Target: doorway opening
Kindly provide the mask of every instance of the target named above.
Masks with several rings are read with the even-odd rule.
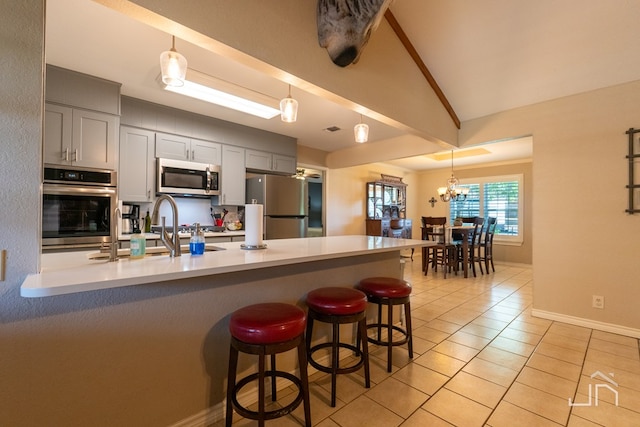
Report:
[[[301,166],[300,169],[304,168],[304,176],[308,184],[309,209],[308,216],[308,237],[320,237],[325,235],[324,218],[324,171],[310,168],[305,168]]]

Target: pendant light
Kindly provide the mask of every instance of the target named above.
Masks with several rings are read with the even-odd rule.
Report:
[[[296,122],[297,119],[298,103],[296,100],[291,97],[291,85],[289,85],[289,91],[288,96],[280,101],[280,105],[281,119],[283,122],[290,123]]]
[[[459,181],[455,176],[453,170],[453,149],[451,152],[451,177],[447,181],[446,187],[439,187],[437,190],[441,200],[444,202],[449,202],[450,200],[457,201],[465,201],[469,192],[469,188],[462,188],[458,187]]]
[[[185,80],[187,68],[187,61],[185,57],[176,51],[175,46],[175,36],[172,36],[172,48],[168,51],[162,52],[160,56],[160,61],[162,80],[163,83],[168,86],[179,87],[183,86]]]
[[[360,123],[359,123],[354,127],[354,131],[355,141],[358,143],[364,143],[368,141],[369,126],[366,124],[362,122],[362,115],[360,115]]]

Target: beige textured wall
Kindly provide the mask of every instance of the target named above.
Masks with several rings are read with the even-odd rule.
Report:
[[[534,309],[590,321],[630,328],[628,333],[640,336],[640,319],[636,302],[640,296],[638,288],[640,241],[640,215],[626,215],[628,163],[625,157],[628,148],[626,130],[640,125],[638,102],[640,98],[640,81],[630,83],[543,103],[464,123],[460,135],[461,145],[529,134],[533,134],[533,221]],[[605,296],[605,309],[591,308],[593,294]]]
[[[418,210],[413,201],[417,199],[417,187],[414,173],[408,173],[400,169],[381,164],[370,164],[368,165],[337,169],[330,169],[326,171],[326,193],[327,197],[326,226],[326,235],[349,235],[365,233],[366,206],[366,182],[380,180],[382,173],[390,175],[402,177],[404,183],[408,184],[407,189],[407,218],[413,220],[413,237],[420,239],[419,224],[416,232],[416,223]]]

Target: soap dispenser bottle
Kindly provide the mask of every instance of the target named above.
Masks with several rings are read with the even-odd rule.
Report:
[[[130,259],[139,259],[144,257],[146,252],[146,240],[144,236],[139,229],[135,229],[130,239]]]
[[[200,223],[195,223],[195,230],[192,235],[190,239],[190,244],[189,246],[191,255],[201,255],[204,253],[205,245],[205,241],[204,234],[200,227]]]

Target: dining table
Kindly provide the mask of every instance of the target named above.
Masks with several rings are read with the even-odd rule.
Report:
[[[462,255],[463,269],[463,274],[464,278],[468,278],[469,264],[469,234],[475,229],[475,225],[460,225],[458,226],[455,225],[451,226],[445,226],[446,233],[445,234],[445,244],[453,243],[452,235],[454,231],[461,236]],[[422,258],[424,263],[426,260],[426,248],[422,248],[423,253]],[[426,232],[425,227],[422,227],[422,239],[425,240]],[[425,267],[423,264],[423,271]]]

